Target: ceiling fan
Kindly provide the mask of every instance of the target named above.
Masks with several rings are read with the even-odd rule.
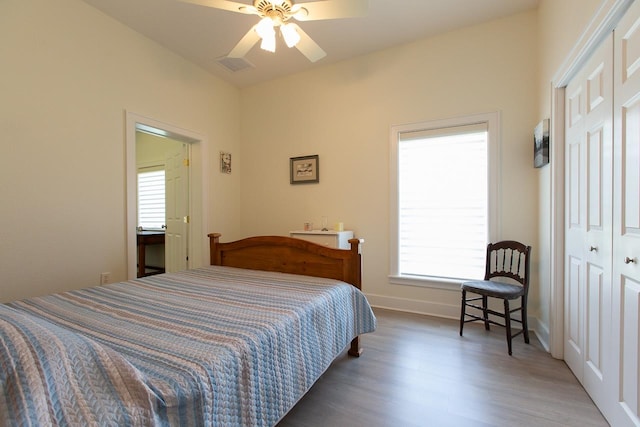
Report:
[[[288,47],[295,47],[313,63],[326,56],[326,52],[305,33],[297,24],[290,22],[292,18],[298,21],[325,20],[360,16],[365,14],[368,6],[368,0],[330,0],[296,3],[292,0],[254,0],[252,5],[226,0],[179,0],[185,2],[240,13],[260,16],[261,20],[251,28],[226,57],[233,58],[243,58],[255,44],[261,40],[261,48],[271,52],[275,52],[276,46],[276,28],[280,27],[280,32]]]

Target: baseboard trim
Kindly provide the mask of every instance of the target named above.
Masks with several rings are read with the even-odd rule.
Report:
[[[460,313],[460,307],[449,304],[440,303],[429,301],[421,301],[403,298],[369,294],[366,294],[367,298],[372,306],[380,308],[439,317],[454,319],[459,319]]]
[[[550,353],[550,335],[549,331],[548,326],[541,322],[538,318],[529,316],[528,318],[529,326],[530,331],[533,331],[543,347],[546,351]]]

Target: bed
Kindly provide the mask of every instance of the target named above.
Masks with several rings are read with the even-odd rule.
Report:
[[[363,353],[358,336],[375,330],[376,319],[361,289],[361,240],[351,239],[351,250],[332,249],[298,239],[276,236],[259,236],[222,244],[217,233],[210,234],[211,266],[178,272],[156,275],[108,285],[25,299],[0,306],[0,425],[108,425],[119,426],[173,425],[274,426],[297,402],[345,348],[351,356]]]

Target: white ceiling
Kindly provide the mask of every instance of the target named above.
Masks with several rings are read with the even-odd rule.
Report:
[[[265,52],[256,45],[245,57],[254,67],[235,72],[230,71],[218,63],[217,59],[225,56],[254,24],[258,22],[258,17],[181,2],[177,0],[83,0],[142,34],[236,86],[243,87],[391,47],[403,44],[459,28],[536,8],[539,0],[370,0],[367,16],[344,19],[299,22],[300,27],[327,52],[327,56],[315,63],[310,63],[296,48],[290,49],[279,39],[276,53]],[[252,4],[252,0],[235,0],[242,3]]]

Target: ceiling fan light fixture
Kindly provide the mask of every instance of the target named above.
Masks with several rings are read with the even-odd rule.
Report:
[[[275,32],[272,34],[262,38],[262,41],[260,45],[261,49],[274,53],[276,49],[276,41]]]
[[[264,40],[266,38],[272,37],[272,35],[275,40],[275,34],[274,23],[272,19],[268,17],[264,17],[258,24],[255,28],[256,33],[260,36],[260,38]]]
[[[255,30],[256,32],[262,40],[260,47],[264,50],[271,52],[275,52],[276,46],[276,41],[274,25],[274,21],[270,17],[265,17],[256,25]]]
[[[287,46],[291,48],[297,45],[301,38],[294,25],[290,24],[283,24],[280,28],[281,33],[284,39]]]
[[[315,62],[323,58],[328,54],[297,24],[289,22],[292,18],[298,21],[312,21],[355,17],[364,15],[367,9],[368,0],[301,0],[299,5],[295,0],[241,0],[245,3],[240,3],[236,0],[178,0],[184,2],[251,15],[257,15],[261,20],[251,27],[226,57],[233,59],[242,58],[261,40],[261,48],[274,53],[276,49],[276,27],[280,27],[280,34],[288,47],[296,47],[310,62]],[[249,1],[253,4],[247,5]]]

